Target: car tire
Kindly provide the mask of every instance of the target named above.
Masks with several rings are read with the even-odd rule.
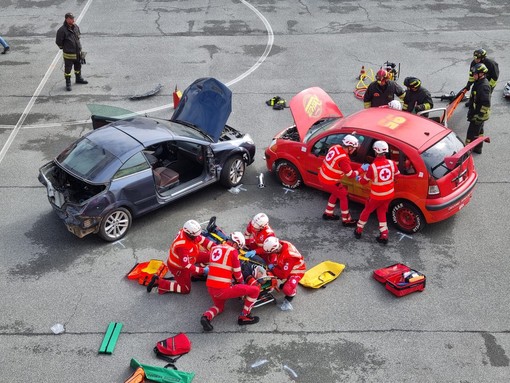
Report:
[[[132,221],[132,217],[130,212],[126,209],[121,207],[113,210],[106,215],[103,219],[101,223],[99,232],[99,236],[106,241],[111,242],[119,240],[125,236],[129,229],[131,225]]]
[[[236,155],[227,159],[221,173],[220,177],[220,181],[225,187],[229,188],[237,186],[240,184],[245,173],[246,165],[241,156]]]
[[[421,231],[426,225],[425,219],[421,211],[411,202],[404,200],[396,200],[391,202],[389,212],[391,221],[396,228],[404,233],[411,234]]]
[[[290,189],[295,189],[299,187],[303,182],[302,177],[298,169],[291,162],[285,161],[280,161],[276,167],[276,173],[278,178],[283,186]]]

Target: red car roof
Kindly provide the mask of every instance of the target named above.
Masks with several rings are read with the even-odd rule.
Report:
[[[335,128],[344,127],[351,127],[354,133],[358,129],[373,132],[392,137],[404,142],[420,151],[428,147],[427,143],[431,140],[436,143],[440,138],[449,134],[451,130],[436,122],[430,119],[405,112],[383,107],[377,108],[369,108],[355,113],[340,120],[335,124]]]

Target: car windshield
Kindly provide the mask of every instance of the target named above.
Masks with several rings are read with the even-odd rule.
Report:
[[[435,179],[440,179],[451,171],[446,166],[444,162],[444,157],[453,155],[463,148],[465,146],[455,133],[452,132],[447,136],[425,151],[421,155],[429,172]],[[462,163],[470,154],[466,154],[465,158],[461,159]]]
[[[56,158],[56,161],[72,173],[84,179],[93,179],[96,173],[102,171],[106,166],[118,161],[116,157],[113,154],[86,138],[83,138],[69,147]]]
[[[305,136],[303,140],[304,144],[308,142],[314,137],[330,128],[333,122],[339,119],[337,118],[326,118],[318,121],[313,125],[310,127]]]
[[[205,140],[212,143],[212,139],[206,134],[200,130],[200,129],[188,124],[185,122],[176,123],[172,121],[164,120],[158,120],[159,122],[164,124],[176,135],[193,139],[201,140]]]

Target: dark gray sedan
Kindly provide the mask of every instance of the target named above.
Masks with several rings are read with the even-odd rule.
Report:
[[[136,116],[122,117],[102,116],[92,115],[93,125],[96,129],[76,141],[54,159],[40,168],[39,181],[46,186],[49,202],[70,232],[81,238],[91,233],[98,233],[105,241],[115,241],[125,236],[131,226],[132,218],[156,209],[186,195],[219,181],[229,189],[240,184],[247,166],[254,162],[255,146],[250,136],[225,124],[231,110],[231,92],[225,85],[212,78],[198,79],[183,92],[182,100],[170,120]]]

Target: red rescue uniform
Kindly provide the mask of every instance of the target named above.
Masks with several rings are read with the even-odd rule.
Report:
[[[266,225],[263,229],[259,230],[255,229],[250,221],[248,225],[244,234],[246,241],[246,247],[250,250],[255,250],[257,255],[264,255],[263,245],[264,241],[269,237],[274,237],[275,233],[269,225]]]
[[[207,263],[209,259],[209,251],[215,243],[204,236],[200,235],[191,240],[185,232],[181,229],[174,240],[169,250],[169,255],[167,261],[168,268],[175,278],[175,281],[161,278],[158,281],[158,293],[161,294],[171,292],[183,294],[189,294],[191,290],[191,276],[202,276],[204,273],[204,269],[196,264]]]
[[[284,294],[289,297],[295,296],[297,292],[297,287],[298,283],[302,278],[306,270],[306,265],[303,257],[299,252],[294,245],[287,241],[280,240],[281,250],[278,252],[268,254],[268,263],[274,265],[271,272],[284,283],[281,289]]]
[[[324,214],[329,216],[333,216],[337,200],[341,201],[340,202],[341,217],[343,222],[347,222],[352,220],[349,210],[347,194],[348,196],[348,192],[341,182],[343,177],[354,178],[360,173],[356,170],[352,170],[351,162],[348,154],[341,145],[333,145],[329,150],[323,162],[319,171],[318,178],[321,183],[326,186],[327,191],[331,192]]]
[[[371,181],[371,193],[368,201],[361,213],[357,226],[357,232],[361,233],[371,213],[376,210],[379,223],[379,228],[382,238],[388,238],[388,229],[386,215],[390,201],[394,198],[394,184],[395,176],[400,174],[397,166],[394,161],[388,159],[383,156],[377,156],[372,163],[365,174],[360,180],[360,184],[366,184]]]
[[[241,316],[248,316],[260,293],[260,287],[255,285],[248,285],[244,284],[239,257],[238,250],[228,244],[214,246],[211,250],[209,260],[209,272],[207,278],[206,284],[209,293],[213,301],[213,306],[208,309],[203,315],[210,321],[224,310],[226,300],[239,297],[244,297],[244,304]],[[236,280],[237,284],[232,284],[232,279]]]

